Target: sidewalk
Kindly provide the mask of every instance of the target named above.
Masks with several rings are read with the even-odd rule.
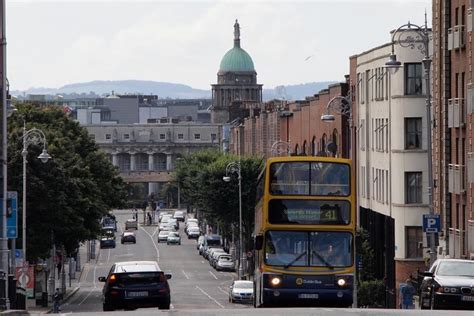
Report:
[[[70,279],[69,270],[69,262],[64,263],[65,279],[66,289],[64,294],[62,304],[66,302],[80,289],[80,285],[82,273],[88,265],[96,262],[94,261],[98,259],[99,247],[98,243],[96,243],[95,255],[95,259],[89,259],[88,256],[89,254],[87,248],[88,243],[83,244],[79,249],[80,267],[80,271],[73,271],[74,277]],[[1,313],[3,315],[39,315],[48,314],[52,312],[52,303],[48,302],[48,307],[44,307],[39,305],[32,306],[28,304],[35,304],[35,300],[28,300],[31,302],[27,302],[27,310],[11,310]],[[61,279],[59,279],[56,272],[55,279],[55,288],[61,289]]]

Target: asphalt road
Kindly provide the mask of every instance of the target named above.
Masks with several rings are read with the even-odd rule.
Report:
[[[158,226],[146,226],[140,225],[136,232],[137,244],[120,244],[120,236],[124,229],[124,224],[127,218],[132,218],[131,214],[124,210],[114,212],[118,220],[117,245],[115,249],[101,249],[96,262],[91,262],[82,273],[80,284],[80,290],[67,302],[62,307],[62,313],[92,312],[97,313],[102,312],[101,292],[103,284],[96,279],[100,276],[107,276],[109,270],[114,262],[136,260],[157,260],[162,270],[173,275],[169,282],[171,289],[171,310],[229,309],[240,308],[254,308],[249,305],[228,303],[228,287],[237,276],[234,272],[216,272],[196,249],[196,239],[188,240],[184,230],[184,223],[180,222],[180,233],[182,240],[181,245],[169,245],[157,242]]]

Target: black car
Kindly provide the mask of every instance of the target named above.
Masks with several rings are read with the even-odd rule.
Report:
[[[159,307],[159,309],[170,309],[170,288],[167,280],[171,278],[171,274],[165,274],[159,267],[156,261],[131,261],[129,262],[118,262],[113,265],[107,277],[99,277],[98,280],[105,283],[103,290],[103,311],[111,311],[117,309],[133,309],[145,307]]]
[[[122,244],[127,243],[136,243],[136,237],[134,232],[128,231],[124,231],[121,237],[121,242]]]
[[[109,237],[105,236],[100,239],[100,247],[101,249],[108,248],[115,248],[116,246],[116,242],[114,237]]]
[[[421,295],[420,304],[422,309],[461,309],[474,310],[474,260],[448,259],[438,259],[428,271],[424,273],[424,279],[421,285]]]

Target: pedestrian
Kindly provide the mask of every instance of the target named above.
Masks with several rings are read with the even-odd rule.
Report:
[[[151,225],[152,223],[152,217],[150,213],[151,212],[147,212],[148,224]]]
[[[59,288],[56,288],[56,290],[53,295],[53,313],[59,313],[60,309],[60,305],[62,298],[63,298],[61,292],[60,294]]]
[[[400,308],[403,309],[414,309],[413,298],[413,297],[415,293],[415,289],[412,283],[411,279],[407,279],[405,283],[401,283],[400,286]]]

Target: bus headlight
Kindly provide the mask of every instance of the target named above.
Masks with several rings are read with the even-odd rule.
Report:
[[[337,279],[337,283],[340,287],[344,287],[346,284],[346,280],[342,278],[338,278],[340,279]]]
[[[278,286],[280,285],[282,280],[281,281],[281,277],[276,276],[272,276],[271,278],[270,276],[270,282],[272,286]]]

